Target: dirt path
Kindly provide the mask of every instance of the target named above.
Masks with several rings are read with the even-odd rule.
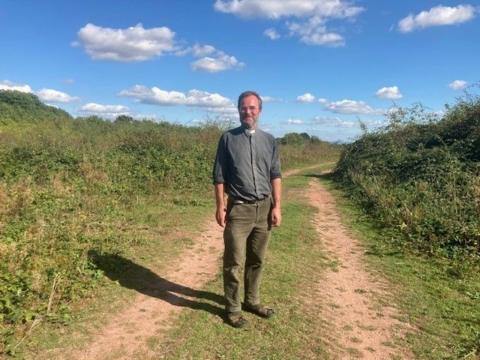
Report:
[[[315,221],[322,247],[326,249],[331,260],[338,262],[338,268],[334,271],[328,271],[318,282],[318,298],[322,303],[322,313],[319,318],[328,322],[330,329],[327,341],[333,357],[342,359],[361,357],[368,359],[388,359],[395,355],[405,359],[413,358],[409,354],[394,347],[393,343],[395,336],[400,336],[404,333],[405,325],[394,318],[399,314],[395,308],[381,303],[379,299],[388,303],[385,283],[367,272],[362,262],[362,249],[356,240],[348,236],[342,225],[332,197],[318,182],[312,182],[306,191],[309,200],[318,210]],[[193,246],[182,253],[173,263],[168,272],[156,274],[156,280],[144,291],[138,294],[131,305],[112,317],[106,326],[100,329],[91,337],[95,339],[84,348],[75,350],[53,358],[88,360],[154,358],[155,354],[147,346],[152,337],[157,344],[184,307],[200,309],[221,315],[223,306],[221,296],[201,291],[202,287],[217,276],[220,266],[220,259],[223,249],[222,230],[213,220],[205,225],[202,235],[196,239]],[[213,300],[218,303],[218,307],[201,300],[204,299]],[[289,171],[286,176],[295,174],[299,171]]]
[[[217,312],[221,309],[205,309],[209,305],[200,301],[201,288],[209,281],[215,278],[218,272],[220,259],[223,249],[222,229],[213,220],[205,225],[201,237],[196,240],[192,248],[188,249],[178,257],[171,267],[172,271],[157,274],[158,282],[150,284],[151,288],[137,295],[131,305],[111,318],[106,326],[93,335],[94,341],[88,344],[88,348],[83,348],[54,358],[86,360],[94,359],[98,360],[107,359],[129,359],[139,357],[146,358],[155,356],[148,348],[148,340],[154,335],[157,341],[161,341],[162,335],[181,311],[183,307],[202,308],[213,313]],[[284,172],[284,176],[289,176],[314,167],[295,169]]]
[[[188,249],[175,260],[167,273],[158,275],[158,280],[142,293],[137,295],[132,305],[112,317],[107,325],[94,335],[94,341],[88,344],[88,348],[75,351],[65,355],[65,359],[95,360],[110,359],[126,359],[147,358],[156,356],[148,348],[148,340],[153,336],[158,340],[184,307],[204,309],[214,313],[220,311],[220,308],[207,308],[212,306],[205,302],[202,302],[202,298],[211,298],[212,294],[199,290],[218,273],[220,256],[223,248],[222,229],[212,220],[204,226],[204,231],[191,248]]]
[[[329,260],[336,265],[333,269],[329,270],[318,280],[316,290],[317,298],[321,303],[321,317],[329,323],[330,331],[325,340],[330,347],[330,351],[335,358],[392,359],[414,359],[413,355],[395,345],[395,340],[404,335],[408,326],[398,320],[399,312],[391,303],[385,280],[366,271],[364,262],[362,258],[364,251],[358,240],[350,236],[342,225],[333,197],[316,181],[311,181],[308,190],[308,198],[311,204],[318,210],[314,222],[320,238],[322,248],[326,249]]]
[[[312,165],[307,167],[291,169],[286,171],[282,171],[282,176],[285,177],[286,177],[299,174],[299,173],[304,172],[308,170],[317,169],[319,168],[319,165],[317,163],[316,165]],[[335,164],[335,162],[326,162],[322,164],[322,166],[323,168],[331,166],[332,168]]]

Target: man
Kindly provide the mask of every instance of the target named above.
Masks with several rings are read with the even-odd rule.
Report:
[[[216,200],[216,221],[224,230],[224,240],[225,246],[223,264],[224,287],[226,304],[226,320],[231,326],[240,328],[246,325],[246,320],[243,316],[239,290],[241,279],[241,271],[244,266],[244,300],[243,309],[265,318],[271,317],[274,313],[273,309],[264,306],[260,303],[259,289],[265,254],[272,226],[279,226],[281,222],[281,176],[278,150],[274,137],[261,130],[257,126],[262,107],[262,100],[256,92],[246,91],[239,96],[238,104],[241,126],[226,132],[220,137],[213,174]],[[225,207],[224,193],[228,193],[228,201]]]

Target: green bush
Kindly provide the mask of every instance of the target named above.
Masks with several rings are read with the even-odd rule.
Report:
[[[441,120],[437,121],[418,107],[403,109],[393,114],[390,125],[380,131],[366,134],[345,148],[335,172],[337,179],[352,192],[353,196],[382,223],[402,234],[398,239],[400,244],[411,246],[429,254],[438,254],[451,258],[463,260],[467,257],[477,262],[480,252],[480,99],[468,99],[459,101],[454,107],[449,108]]]

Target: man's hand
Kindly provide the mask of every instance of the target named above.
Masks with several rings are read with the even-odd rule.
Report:
[[[224,207],[219,207],[221,208],[217,208],[216,215],[216,220],[219,226],[223,227],[225,226],[226,218],[226,208]]]
[[[281,225],[282,219],[281,209],[278,207],[273,207],[271,213],[271,225],[277,227]]]

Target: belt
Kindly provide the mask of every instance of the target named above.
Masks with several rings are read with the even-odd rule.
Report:
[[[261,199],[251,200],[246,200],[232,197],[233,204],[256,204],[264,201],[269,198],[268,196]]]

